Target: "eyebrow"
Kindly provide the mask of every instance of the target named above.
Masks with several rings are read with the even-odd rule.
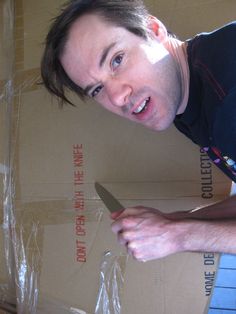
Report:
[[[103,49],[99,63],[99,67],[101,68],[105,62],[110,51],[116,44],[116,42],[114,42],[112,43],[108,46]],[[94,84],[89,84],[91,85],[86,86],[84,90],[84,94],[88,96],[90,90],[93,88]]]
[[[110,51],[116,44],[116,42],[111,43],[108,47],[105,47],[102,53],[101,58],[99,63],[99,67],[101,68],[106,60],[107,57]]]

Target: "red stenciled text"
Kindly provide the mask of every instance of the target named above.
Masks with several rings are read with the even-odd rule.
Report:
[[[77,262],[82,262],[82,263],[86,262],[86,247],[85,242],[77,240],[76,241],[76,256]]]
[[[83,167],[84,165],[83,146],[82,144],[74,144],[73,147],[73,155],[74,177],[74,202],[73,206],[76,213],[75,220],[75,225],[76,247],[76,261],[81,263],[85,263],[87,254],[86,249],[86,243],[85,239],[86,233],[86,217],[84,213],[85,209],[85,198],[83,189],[84,181],[84,172]]]

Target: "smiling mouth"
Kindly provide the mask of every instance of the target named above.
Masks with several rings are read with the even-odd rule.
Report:
[[[132,113],[132,114],[137,115],[142,113],[146,111],[147,108],[150,101],[150,97],[149,97],[141,103]]]

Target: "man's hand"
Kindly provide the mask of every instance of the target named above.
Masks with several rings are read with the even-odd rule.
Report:
[[[186,251],[216,252],[236,254],[236,196],[232,196],[218,203],[207,206],[195,211],[183,212],[174,212],[165,214],[156,209],[140,206],[129,208],[110,214],[113,220],[112,227],[113,232],[117,234],[118,240],[121,244],[126,246],[129,253],[136,259],[142,261],[146,261],[163,257],[174,253]]]
[[[117,235],[119,243],[126,246],[129,254],[130,254],[136,259],[140,261],[146,261],[167,256],[168,255],[179,252],[184,250],[183,244],[185,235],[188,233],[184,224],[176,221],[168,219],[168,215],[163,214],[159,210],[152,208],[138,206],[136,207],[128,208],[119,212],[112,213],[111,217],[114,221],[112,225],[112,231]]]

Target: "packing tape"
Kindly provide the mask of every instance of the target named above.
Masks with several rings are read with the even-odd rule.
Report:
[[[26,225],[35,222],[39,223],[41,225],[56,225],[68,223],[72,223],[75,221],[75,217],[79,215],[84,215],[87,222],[99,222],[103,213],[107,211],[101,201],[85,200],[85,211],[76,211],[73,207],[73,200],[46,200],[48,201],[26,202],[26,203],[18,201],[15,202],[15,212],[16,224],[21,222],[21,223]]]
[[[40,88],[39,82],[40,78],[40,68],[38,67],[25,70],[24,67],[25,42],[24,29],[24,8],[22,0],[15,0],[15,24],[14,23],[15,30],[14,34],[15,44],[15,69],[16,75],[14,83],[15,87],[14,95],[18,95],[20,93],[26,93],[24,92],[34,91]]]
[[[40,80],[40,69],[38,68],[31,68],[33,69],[18,71],[16,73],[16,77],[14,81],[15,86],[14,89],[14,95],[17,96],[20,94],[37,90],[41,88],[41,85],[39,84]]]
[[[14,22],[15,20],[14,29],[15,49],[15,56],[17,56],[15,62],[16,71],[20,71],[23,70],[24,66],[24,24],[23,5],[23,0],[15,0],[14,7]]]

